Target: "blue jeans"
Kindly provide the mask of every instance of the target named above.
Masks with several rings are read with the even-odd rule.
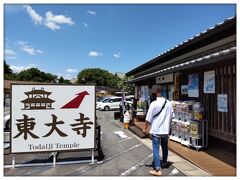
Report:
[[[165,163],[167,162],[168,152],[168,136],[161,137],[157,137],[153,135],[152,138],[153,153],[153,157],[154,169],[157,170],[161,169],[161,164],[159,150],[159,146],[161,142],[162,154],[162,162]]]

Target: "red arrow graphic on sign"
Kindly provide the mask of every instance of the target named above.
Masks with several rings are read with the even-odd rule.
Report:
[[[79,95],[72,100],[66,104],[62,107],[61,108],[61,109],[74,108],[76,109],[79,108],[80,104],[81,106],[81,103],[86,95],[88,95],[90,94],[86,91],[84,91],[75,95]]]

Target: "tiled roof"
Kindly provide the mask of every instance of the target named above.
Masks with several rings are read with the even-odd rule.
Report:
[[[4,80],[4,88],[6,89],[10,89],[11,88],[11,84],[43,84],[39,82],[27,81],[20,81],[8,80]]]
[[[149,78],[152,77],[163,74],[164,73],[170,71],[168,70],[178,69],[183,67],[187,68],[187,67],[192,65],[193,64],[202,63],[200,62],[207,61],[211,61],[212,59],[216,59],[218,57],[225,56],[229,54],[237,52],[236,51],[236,47],[232,47],[228,49],[227,49],[217,52],[211,54],[195,59],[182,63],[167,67],[168,68],[161,69],[157,71],[147,74],[140,76],[136,78],[132,79],[128,81],[130,83],[142,80],[143,79]]]

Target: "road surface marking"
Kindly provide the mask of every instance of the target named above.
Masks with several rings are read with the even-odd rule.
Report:
[[[125,132],[121,131],[114,131],[115,135],[116,134],[121,138],[127,138],[128,136],[123,133]]]
[[[116,157],[121,155],[129,151],[131,151],[131,150],[140,146],[144,144],[141,143],[139,144],[138,144],[121,152],[112,156],[111,156],[106,159],[102,161],[103,163],[111,160]],[[93,167],[91,165],[86,168],[82,170],[78,173],[76,174],[78,175],[83,173],[91,169],[92,171]],[[75,170],[77,171],[81,169],[80,167],[79,169]]]
[[[146,162],[146,160],[150,158],[151,156],[152,158],[152,154],[151,154],[148,156],[143,160],[133,166],[127,170],[120,174],[120,176],[127,176],[138,169],[139,168],[141,167],[139,166],[143,166]]]
[[[179,170],[175,168],[168,174],[171,175],[175,175],[179,173]]]

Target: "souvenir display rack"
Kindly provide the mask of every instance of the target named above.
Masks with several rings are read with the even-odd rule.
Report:
[[[203,118],[203,109],[202,105],[198,102],[190,101],[186,101],[182,102],[178,101],[172,101],[175,116],[171,123],[171,132],[170,139],[174,141],[176,141],[186,146],[195,148],[197,150],[208,147],[207,120]]]

